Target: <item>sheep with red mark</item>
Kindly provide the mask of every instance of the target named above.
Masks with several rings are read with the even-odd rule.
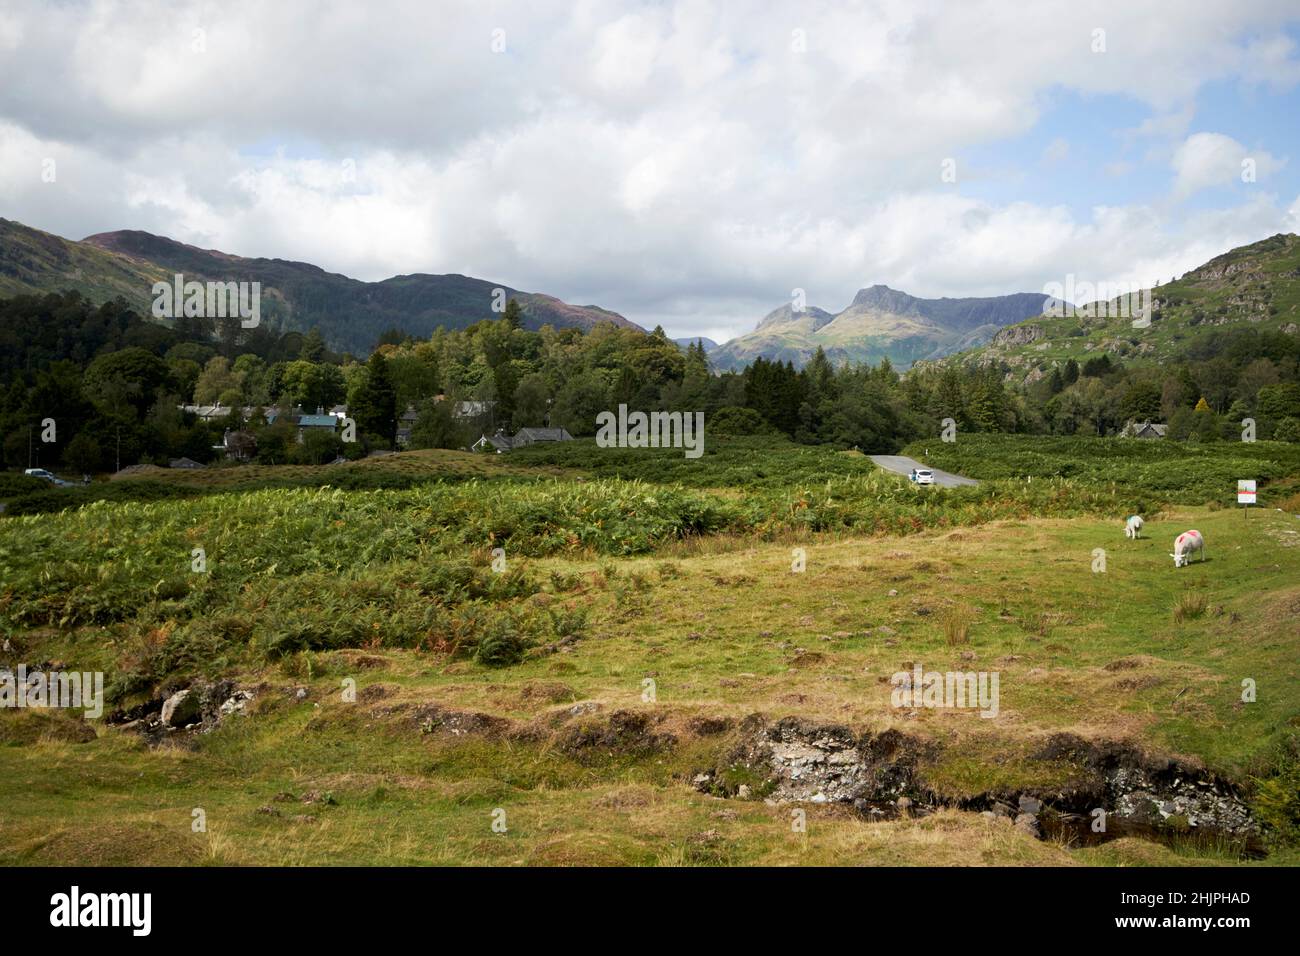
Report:
[[[1192,552],[1198,552],[1201,561],[1205,560],[1203,535],[1197,530],[1189,530],[1177,536],[1174,543],[1174,552],[1169,555],[1174,558],[1176,568],[1189,564]]]

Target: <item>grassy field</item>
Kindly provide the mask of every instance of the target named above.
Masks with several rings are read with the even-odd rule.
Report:
[[[188,499],[211,495],[262,490],[327,487],[353,491],[409,488],[430,483],[448,483],[513,476],[520,479],[564,476],[563,469],[522,468],[507,458],[446,450],[426,450],[377,457],[334,465],[312,466],[219,465],[204,469],[169,469],[154,467],[83,486],[56,489],[41,480],[10,473],[0,475],[0,502],[6,515],[41,514],[76,508],[101,501],[125,503]]]
[[[1168,502],[1234,504],[1238,479],[1256,479],[1263,494],[1258,503],[1300,512],[1300,445],[1277,442],[1182,442],[1023,435],[1013,437],[970,433],[951,443],[931,441],[913,443],[902,452],[939,468],[983,480],[1069,479],[1077,485],[1121,492],[1134,502],[1136,512]]]
[[[428,476],[405,487],[370,490],[255,484],[212,472],[177,477],[202,489],[180,501],[103,501],[60,513],[0,519],[0,624],[8,641],[0,666],[52,661],[105,674],[113,707],[135,707],[202,679],[233,678],[255,698],[210,731],[153,744],[129,729],[49,711],[0,711],[0,863],[867,864],[1294,864],[1295,765],[1288,756],[1300,726],[1300,519],[1268,507],[1250,513],[1146,486],[1145,464],[1051,477],[1052,449],[1014,438],[961,460],[968,473],[989,479],[978,489],[914,489],[854,454],[743,441],[717,448],[690,474],[666,454],[598,458],[582,447],[491,459],[423,452],[384,461]],[[1045,745],[1065,734],[1178,761],[1234,782],[1267,829],[1268,858],[1251,863],[1226,844],[1126,838],[1088,847],[1062,837],[1041,840],[973,809],[994,798],[1067,792],[1089,773],[1073,756],[1045,756]],[[916,786],[946,804],[931,815],[871,821],[844,804],[764,802],[760,779],[743,799],[735,753],[752,735],[752,715],[903,737],[916,749]],[[1000,712],[893,707],[889,676],[912,667],[998,672]],[[1192,526],[1204,532],[1209,560],[1176,570],[1167,554],[1174,534]],[[1279,448],[1258,448],[1261,477],[1284,489],[1297,473]],[[1140,493],[1148,520],[1143,540],[1125,540],[1122,519]],[[193,547],[205,548],[207,571],[190,571]],[[289,480],[290,470],[248,476],[257,483]],[[491,568],[494,546],[505,548],[505,572]],[[792,572],[793,548],[805,551],[806,570]],[[806,829],[792,828],[792,808],[806,811]],[[1242,702],[1245,679],[1258,687],[1254,701]]]

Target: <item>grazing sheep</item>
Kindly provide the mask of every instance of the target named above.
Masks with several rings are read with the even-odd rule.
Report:
[[[1140,538],[1140,533],[1144,523],[1142,517],[1138,515],[1130,515],[1126,520],[1125,533],[1127,538],[1134,539]]]
[[[1198,552],[1201,560],[1205,560],[1203,535],[1197,530],[1189,530],[1177,536],[1174,545],[1175,551],[1169,555],[1175,559],[1175,568],[1187,565],[1190,559],[1190,554],[1194,551]]]

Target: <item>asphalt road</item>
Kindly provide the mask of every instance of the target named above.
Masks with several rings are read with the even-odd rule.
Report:
[[[946,487],[971,486],[978,485],[978,481],[963,476],[951,474],[928,466],[909,457],[884,455],[870,455],[871,460],[878,466],[884,469],[906,476],[914,469],[920,469],[929,468],[933,472],[936,484]]]

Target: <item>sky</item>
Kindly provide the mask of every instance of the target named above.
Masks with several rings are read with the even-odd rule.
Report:
[[[707,2],[247,2],[0,2],[0,215],[75,240],[105,230],[139,229],[235,254],[300,260],[367,281],[408,273],[460,273],[611,310],[675,336],[735,337],[802,290],[808,304],[839,312],[860,288],[879,283],[923,297],[1041,292],[1049,282],[1163,283],[1230,248],[1300,227],[1300,5],[1291,0],[1141,2]]]

